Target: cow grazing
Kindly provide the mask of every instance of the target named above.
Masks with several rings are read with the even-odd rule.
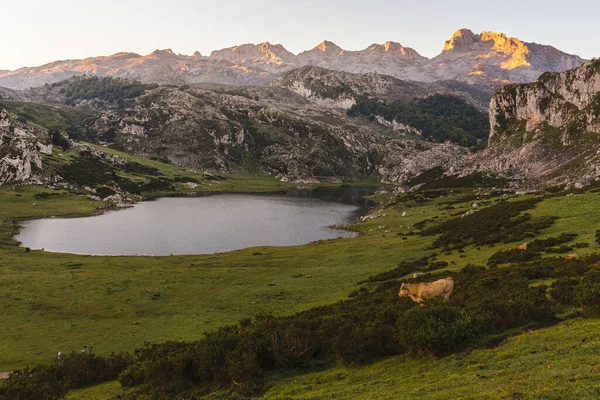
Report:
[[[448,301],[449,297],[453,290],[454,285],[454,281],[452,277],[446,277],[448,278],[438,280],[434,282],[410,284],[402,283],[398,296],[403,297],[410,297],[415,302],[421,304],[424,298],[443,297],[444,301]]]
[[[522,250],[527,250],[528,246],[528,243],[524,243],[524,244],[517,247],[517,249]]]
[[[579,257],[579,255],[575,253],[571,254],[563,256],[563,259],[567,260],[571,260],[578,259]]]

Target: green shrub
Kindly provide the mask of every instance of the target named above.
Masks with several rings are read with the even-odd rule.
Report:
[[[64,356],[62,361],[49,365],[39,365],[35,367],[13,371],[8,379],[0,387],[0,399],[46,399],[50,400],[62,398],[70,389],[82,387],[115,379],[129,364],[131,360],[127,354],[113,354],[107,357],[101,357],[90,354],[77,355],[73,354]]]
[[[424,230],[419,235],[424,236],[440,235],[434,240],[433,247],[439,248],[458,249],[471,245],[488,245],[501,242],[508,243],[522,240],[528,237],[534,236],[541,230],[550,227],[555,221],[556,217],[541,217],[533,220],[530,214],[520,214],[524,211],[534,208],[539,199],[528,199],[519,201],[495,204],[470,215],[458,217]]]
[[[600,266],[593,264],[583,277],[580,284],[575,287],[575,297],[578,304],[582,307],[582,311],[585,316],[592,317],[596,317],[600,316]]]
[[[524,262],[531,261],[540,257],[540,253],[536,253],[528,250],[512,249],[494,253],[488,260],[488,265],[496,265],[519,262]]]
[[[349,116],[364,116],[372,119],[376,116],[382,116],[389,121],[397,121],[413,127],[421,131],[424,138],[440,142],[449,141],[465,146],[474,146],[480,141],[486,141],[489,135],[489,119],[487,114],[482,112],[459,97],[448,95],[433,95],[425,98],[419,98],[408,101],[402,100],[386,103],[374,98],[358,97],[356,103],[348,111]]]
[[[442,355],[466,348],[470,344],[479,337],[479,332],[470,314],[466,311],[453,306],[443,305],[431,307],[420,307],[409,310],[397,320],[397,336],[399,344],[407,353],[418,356]]]
[[[570,277],[563,277],[558,279],[552,284],[550,292],[551,297],[558,302],[564,305],[574,305],[577,301],[575,297],[576,292],[575,287],[579,284],[580,280],[576,278]]]

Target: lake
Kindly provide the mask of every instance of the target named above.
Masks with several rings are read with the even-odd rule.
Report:
[[[277,246],[298,245],[317,240],[355,236],[353,232],[328,227],[355,222],[367,205],[360,195],[373,192],[365,190],[318,188],[311,190],[299,190],[281,194],[225,194],[197,197],[173,197],[138,203],[131,208],[107,212],[101,215],[78,218],[55,218],[25,221],[20,224],[23,228],[15,238],[29,248],[57,252],[96,255],[143,255],[206,254],[259,246]]]

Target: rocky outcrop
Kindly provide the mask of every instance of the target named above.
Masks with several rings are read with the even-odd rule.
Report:
[[[427,83],[411,81],[404,81],[390,76],[371,73],[359,74],[337,71],[311,66],[306,66],[280,74],[270,86],[277,87],[282,87],[295,92],[309,100],[323,106],[348,109],[354,104],[359,96],[374,97],[384,101],[401,101],[436,94],[449,94],[462,98],[482,111],[488,112],[490,98],[500,84],[494,83],[463,83],[456,81],[441,81],[433,83]]]
[[[433,59],[427,59],[413,49],[391,41],[380,44],[374,44],[361,51],[348,51],[329,41],[325,41],[311,49],[295,55],[279,44],[275,45],[266,42],[259,44],[247,44],[214,51],[207,58],[196,52],[191,56],[176,54],[171,50],[158,50],[144,57],[134,53],[119,53],[106,57],[96,57],[79,60],[63,60],[32,68],[23,68],[13,71],[0,71],[0,86],[16,89],[25,89],[63,80],[75,75],[112,76],[139,80],[145,83],[175,84],[220,83],[234,85],[269,85],[279,73],[307,65],[359,74],[370,73],[393,76],[400,79],[425,82],[456,80],[470,83],[493,82],[501,83],[534,81],[541,73],[548,71],[562,71],[580,65],[583,61],[580,57],[564,53],[552,47],[524,42],[501,33],[485,32],[476,34],[467,29],[460,29],[444,44],[442,53]]]
[[[377,177],[389,182],[396,182],[416,176],[426,169],[437,166],[453,164],[463,157],[465,150],[457,146],[421,141],[414,129],[396,124],[382,124],[364,119],[348,117],[343,108],[327,108],[291,91],[278,87],[265,88],[251,87],[235,89],[217,86],[210,89],[161,87],[147,92],[135,100],[133,107],[123,110],[105,112],[90,130],[97,136],[89,139],[112,141],[117,148],[135,154],[202,170],[258,172],[275,175],[284,180],[307,181],[337,181]]]
[[[488,150],[469,159],[467,170],[491,170],[521,180],[525,185],[546,186],[576,183],[584,184],[600,178],[600,141],[598,137],[600,133],[600,61],[591,61],[575,69],[559,73],[545,73],[535,83],[518,85],[507,85],[495,94],[490,105],[490,118],[491,130]]]
[[[469,152],[466,148],[448,142],[441,144],[433,143],[420,140],[394,140],[387,142],[388,150],[377,168],[383,182],[397,184],[405,184],[412,179],[426,172],[439,167],[446,175],[455,175],[460,173],[463,161],[465,160]]]
[[[6,110],[0,107],[0,185],[16,182],[28,182],[41,180],[42,174],[42,161],[41,157],[42,153],[47,154],[51,153],[52,147],[49,143],[49,139],[45,132],[37,130],[28,125],[18,122],[11,118]]]
[[[365,74],[361,75],[324,69],[319,67],[306,66],[281,74],[271,85],[275,87],[283,87],[296,93],[311,101],[327,106],[348,109],[353,105],[358,96],[374,96],[386,100],[406,100],[418,96],[424,96],[427,92],[421,84],[403,81],[389,76],[374,74]]]

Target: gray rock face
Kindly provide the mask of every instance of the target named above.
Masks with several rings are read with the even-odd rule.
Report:
[[[464,157],[465,149],[456,146],[421,141],[410,127],[388,126],[360,118],[348,117],[344,109],[333,107],[324,108],[320,105],[286,89],[275,87],[268,88],[248,87],[235,89],[216,86],[209,89],[159,87],[136,99],[134,106],[128,110],[106,112],[95,123],[92,129],[98,139],[113,137],[118,148],[136,154],[188,167],[221,171],[246,171],[273,174],[285,180],[308,181],[334,181],[359,179],[371,176],[380,177],[388,182],[396,182],[413,177],[432,167],[453,164]]]
[[[46,133],[38,130],[14,120],[10,117],[6,110],[0,107],[0,186],[8,183],[37,181],[41,179],[42,167],[41,153],[50,154],[52,147]]]
[[[547,186],[574,183],[587,183],[600,177],[600,141],[598,137],[600,130],[600,61],[591,61],[575,69],[559,73],[547,73],[541,76],[536,83],[520,85],[507,85],[496,93],[492,99],[490,107],[491,131],[488,150],[469,159],[467,170],[486,169],[519,179],[526,185],[539,186]]]
[[[282,73],[273,81],[272,86],[285,88],[297,93],[309,100],[326,107],[351,108],[358,96],[376,97],[384,101],[408,100],[417,97],[422,97],[434,94],[450,94],[460,97],[481,110],[487,112],[489,105],[489,101],[495,90],[501,86],[497,83],[464,83],[456,81],[441,81],[433,83],[427,83],[412,81],[405,81],[389,76],[372,73],[360,74],[331,70],[312,66],[305,66],[300,68]]]
[[[533,81],[542,73],[548,71],[561,71],[578,66],[584,62],[581,58],[561,52],[553,47],[523,42],[500,33],[486,32],[475,34],[466,28],[456,32],[445,43],[441,54],[431,60],[422,56],[415,50],[395,42],[372,45],[363,50],[353,51],[344,50],[332,42],[326,41],[311,49],[294,56],[281,45],[273,45],[267,42],[259,44],[247,44],[213,51],[209,57],[204,57],[197,52],[193,56],[178,55],[169,49],[156,51],[146,56],[130,53],[119,53],[106,57],[96,57],[79,60],[63,60],[32,68],[23,68],[13,71],[0,71],[0,86],[16,89],[25,89],[63,80],[75,75],[111,76],[135,79],[147,83],[174,84],[178,85],[210,82],[234,85],[269,85],[279,73],[307,65],[359,74],[372,73],[391,76],[401,79],[426,82],[456,80],[472,83],[493,82],[500,83]]]

